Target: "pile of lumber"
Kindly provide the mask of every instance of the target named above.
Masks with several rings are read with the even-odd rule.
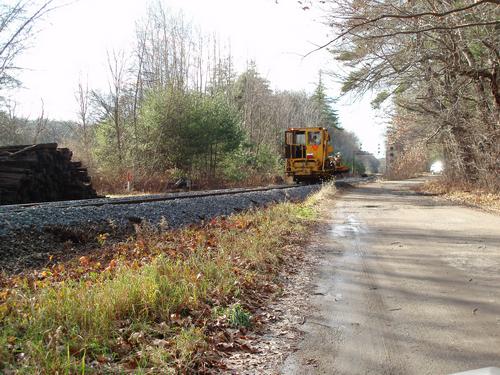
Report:
[[[72,152],[66,148],[59,148],[55,142],[48,144],[43,144],[0,147],[0,204],[14,204],[40,202],[96,198],[97,194],[91,185],[87,171],[80,162],[71,162]]]

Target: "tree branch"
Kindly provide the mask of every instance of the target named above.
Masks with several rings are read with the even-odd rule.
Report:
[[[53,0],[48,0],[50,1],[45,2],[39,9],[20,26],[14,33],[11,37],[5,44],[1,50],[0,48],[0,56],[2,56],[5,51],[15,40],[23,31],[25,29],[36,19],[43,15],[44,14],[48,11],[47,7],[51,4]]]
[[[351,26],[345,31],[341,33],[336,37],[304,55],[304,58],[311,54],[327,47],[334,43],[343,37],[351,33],[355,30],[361,27],[378,22],[379,21],[386,18],[394,18],[407,19],[418,18],[426,16],[432,16],[440,18],[444,17],[450,14],[468,10],[470,9],[486,3],[500,4],[500,0],[481,0],[464,7],[450,10],[450,11],[440,13],[430,12],[424,12],[417,14],[402,15],[390,14],[386,14],[370,19],[366,19],[361,23]],[[401,34],[411,34],[440,29],[444,30],[451,29],[456,29],[475,26],[494,25],[500,24],[500,20],[495,22],[471,24],[460,25],[453,27],[448,27],[442,26],[438,28],[432,28],[420,30],[401,32]],[[364,19],[360,17],[349,17],[348,20]],[[378,37],[393,36],[392,34],[378,36]]]
[[[452,26],[439,26],[431,27],[423,29],[415,30],[397,31],[393,33],[389,33],[385,34],[370,36],[362,37],[369,39],[375,39],[388,37],[400,35],[418,34],[431,31],[444,30],[454,30],[466,28],[470,27],[485,26],[491,26],[500,25],[500,21],[493,21],[489,22],[483,22],[463,24]]]

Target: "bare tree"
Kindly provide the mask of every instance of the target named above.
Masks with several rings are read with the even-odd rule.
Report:
[[[192,29],[190,24],[186,22],[181,12],[173,16],[159,1],[150,7],[147,18],[142,24],[138,24],[137,32],[142,63],[141,67],[142,73],[142,81],[146,88],[164,88],[170,85],[179,89],[186,89],[189,84],[188,80],[191,63],[191,58],[190,54],[193,47]]]
[[[91,93],[89,89],[87,80],[83,81],[80,79],[77,90],[75,94],[75,99],[77,103],[78,107],[77,115],[78,119],[75,130],[78,142],[78,147],[81,148],[81,152],[85,162],[88,167],[93,167],[92,147],[93,143],[93,136],[91,126],[92,126],[91,113]]]
[[[32,143],[34,144],[38,143],[39,139],[43,132],[47,130],[47,126],[48,120],[45,115],[44,104],[44,102],[42,98],[41,101],[41,108],[40,113],[34,124],[34,134]]]
[[[107,145],[109,149],[109,155],[116,159],[116,172],[123,172],[126,167],[126,157],[128,144],[127,139],[128,122],[130,118],[130,96],[128,92],[128,79],[126,66],[127,62],[124,53],[115,51],[108,53],[109,85],[108,93],[104,94],[96,91],[91,92],[94,103],[100,108],[100,116],[102,125],[111,127],[108,135],[112,141],[112,145]]]
[[[33,28],[40,19],[54,8],[52,7],[54,0],[44,1],[36,7],[35,2],[28,0],[18,0],[11,5],[5,4],[0,4],[0,89],[12,87],[19,85],[19,81],[16,78],[16,73],[21,68],[15,64],[16,58],[23,52],[26,47],[28,40],[33,35]]]
[[[26,137],[25,136],[28,120],[24,119],[18,118],[16,114],[16,103],[12,101],[8,100],[2,100],[2,107],[3,109],[0,113],[0,145],[18,144],[23,142]]]

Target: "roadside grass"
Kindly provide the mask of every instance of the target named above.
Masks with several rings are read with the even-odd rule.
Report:
[[[200,372],[217,364],[217,341],[209,337],[218,329],[229,327],[245,329],[251,327],[252,317],[245,303],[253,293],[274,279],[295,245],[304,243],[311,225],[317,217],[319,202],[333,194],[334,186],[328,185],[302,203],[286,203],[225,218],[215,219],[203,226],[161,231],[146,227],[141,228],[135,238],[120,244],[97,250],[95,257],[82,257],[76,262],[40,271],[32,277],[13,277],[0,292],[0,372],[26,374],[123,373],[171,373]],[[112,260],[100,254],[114,254]]]
[[[242,328],[240,327],[249,328],[251,325],[251,315],[240,303],[236,303],[232,305],[225,308],[216,308],[214,311],[215,317],[221,317],[227,320],[230,326],[234,328]]]
[[[490,212],[500,213],[500,193],[481,190],[471,186],[451,184],[442,179],[428,182],[419,187],[419,191],[438,195],[448,200],[458,204],[477,207]]]

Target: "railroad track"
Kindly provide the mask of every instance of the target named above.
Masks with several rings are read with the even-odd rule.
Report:
[[[75,207],[99,207],[107,205],[124,205],[166,201],[173,200],[198,198],[214,196],[233,195],[256,192],[262,192],[272,190],[280,190],[296,188],[302,186],[295,184],[286,184],[284,185],[273,185],[264,187],[248,188],[224,189],[202,191],[156,194],[141,196],[135,196],[116,198],[100,198],[83,200],[50,202],[31,203],[12,205],[6,205],[0,206],[0,212],[7,212],[5,211],[16,212],[31,209],[42,208],[46,207],[63,209]],[[357,183],[369,180],[371,178],[345,178],[334,182],[339,186],[346,183]]]
[[[0,269],[14,272],[46,263],[49,255],[58,254],[65,256],[79,248],[98,246],[96,240],[98,235],[104,233],[111,235],[114,240],[125,239],[137,230],[136,224],[143,223],[147,225],[174,228],[204,222],[218,216],[223,216],[280,202],[304,200],[321,187],[317,185],[281,185],[255,188],[218,190],[119,198],[106,198],[77,201],[51,202],[4,206],[0,206]],[[369,179],[359,179],[351,178],[337,181],[337,186],[367,181]]]
[[[106,205],[118,205],[135,204],[165,201],[179,199],[185,199],[225,195],[233,195],[252,192],[266,191],[276,189],[287,189],[296,187],[299,185],[278,185],[274,186],[251,188],[224,189],[204,191],[182,192],[136,196],[113,198],[108,197],[84,200],[31,203],[12,205],[8,205],[0,206],[0,211],[5,210],[12,210],[14,211],[33,208],[40,208],[48,206],[56,208],[87,207],[98,207]]]

